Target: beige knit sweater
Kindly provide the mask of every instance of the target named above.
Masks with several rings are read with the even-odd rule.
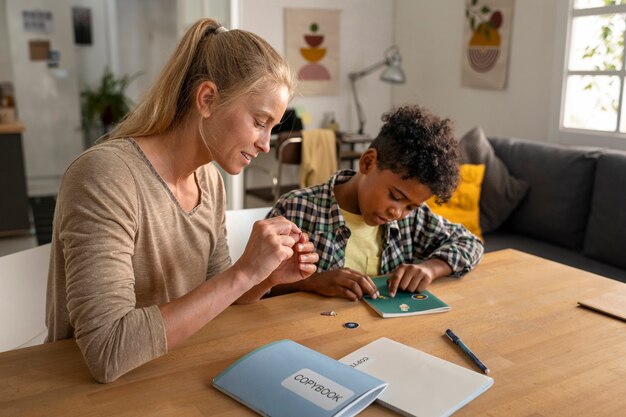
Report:
[[[48,281],[47,310],[48,341],[54,341],[74,337],[94,377],[101,382],[110,382],[130,370],[165,353],[167,348],[163,321],[157,306],[184,295],[212,276],[226,269],[230,264],[225,231],[225,193],[221,176],[213,164],[206,165],[196,170],[196,178],[201,190],[201,203],[189,213],[184,211],[133,139],[105,142],[86,151],[73,162],[65,173],[58,196],[54,219],[52,249]]]

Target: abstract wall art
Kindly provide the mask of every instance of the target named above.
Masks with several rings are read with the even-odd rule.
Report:
[[[462,51],[463,56],[462,61],[461,86],[494,89],[505,89],[507,79],[511,29],[513,13],[513,0],[465,0],[465,24]]]
[[[286,58],[297,79],[297,90],[300,95],[335,95],[339,93],[339,28],[340,12],[336,10],[312,9],[285,9],[285,30]]]

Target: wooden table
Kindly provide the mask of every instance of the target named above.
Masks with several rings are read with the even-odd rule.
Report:
[[[15,121],[17,122],[9,123],[0,123],[0,134],[18,134],[22,133],[25,129],[25,124],[19,121]]]
[[[73,340],[69,340],[0,354],[0,416],[226,416],[255,415],[245,407],[211,387],[211,381],[217,374],[244,354],[266,343],[281,339],[291,339],[337,359],[373,340],[385,336],[474,370],[474,364],[442,335],[446,328],[452,328],[490,368],[495,382],[492,388],[455,414],[459,416],[620,416],[626,411],[626,323],[579,307],[578,300],[613,291],[626,292],[624,284],[513,250],[487,254],[477,269],[462,280],[447,278],[439,280],[429,288],[453,308],[447,313],[382,320],[362,303],[299,293],[265,300],[256,304],[231,307],[183,345],[168,354],[129,373],[114,383],[102,386],[92,379]],[[370,416],[396,415],[376,404],[367,408],[361,415]],[[347,321],[360,322],[359,329],[349,330],[341,327]],[[321,316],[319,312],[332,309],[339,313],[336,317]]]

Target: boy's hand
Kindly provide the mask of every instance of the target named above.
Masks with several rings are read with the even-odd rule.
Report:
[[[388,280],[388,285],[390,296],[395,297],[398,289],[410,292],[419,292],[423,291],[431,284],[433,280],[442,276],[448,275],[453,271],[447,263],[440,259],[433,258],[418,264],[402,264],[391,274]]]
[[[327,296],[336,296],[346,298],[355,301],[362,298],[366,294],[370,295],[373,299],[379,295],[376,286],[370,277],[366,275],[347,268],[342,268],[316,274],[303,281],[303,290],[316,293]]]

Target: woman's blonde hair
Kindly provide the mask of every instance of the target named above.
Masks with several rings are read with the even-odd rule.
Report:
[[[291,95],[293,91],[292,75],[286,62],[265,40],[250,32],[242,30],[226,30],[215,20],[207,18],[198,21],[190,27],[154,83],[138,104],[116,127],[107,138],[139,137],[169,132],[183,122],[193,102],[196,89],[202,82],[211,81],[217,86],[220,98],[219,105],[226,105],[239,97],[252,93],[258,93],[282,86],[287,86]]]

